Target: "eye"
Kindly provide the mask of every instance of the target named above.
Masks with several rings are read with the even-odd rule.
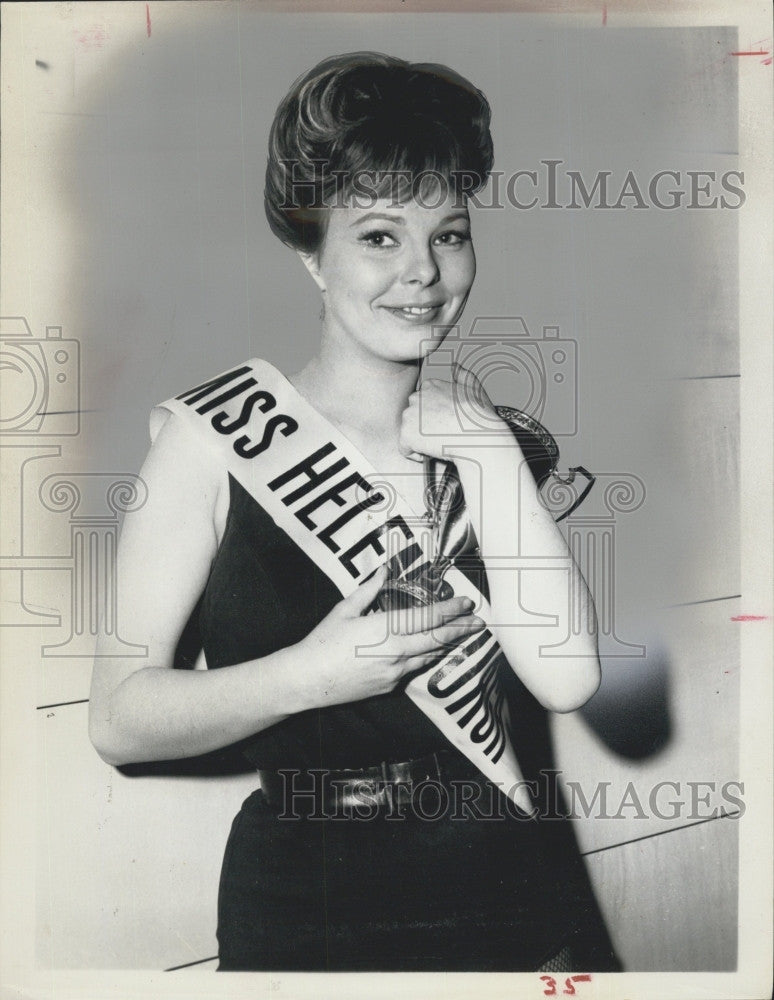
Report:
[[[396,240],[389,232],[382,230],[371,230],[361,234],[358,238],[358,241],[370,247],[377,248],[385,248],[399,245]]]
[[[471,240],[471,236],[468,231],[451,230],[438,234],[435,239],[436,243],[442,246],[459,246]]]

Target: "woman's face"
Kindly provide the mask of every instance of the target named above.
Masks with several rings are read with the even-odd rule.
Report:
[[[387,197],[367,207],[352,206],[329,208],[327,232],[318,254],[301,256],[321,289],[325,305],[324,334],[343,348],[390,361],[414,361],[434,351],[461,313],[476,273],[468,212],[451,194],[440,206],[430,208],[411,200],[399,205]]]

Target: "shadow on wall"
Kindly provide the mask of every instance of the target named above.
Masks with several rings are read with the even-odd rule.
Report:
[[[268,132],[273,111],[301,66],[280,66],[288,57],[282,43],[270,41],[257,10],[243,18],[238,32],[234,8],[217,15],[194,3],[166,36],[125,35],[133,42],[114,43],[115,54],[81,87],[78,113],[65,117],[58,143],[56,176],[63,192],[62,206],[77,252],[71,254],[67,323],[81,340],[85,419],[82,436],[93,464],[105,468],[138,469],[148,449],[147,415],[154,404],[248,357],[260,356],[292,372],[315,340],[318,292],[290,251],[282,247],[265,222],[262,196]],[[302,332],[297,338],[275,335],[287,323],[288,301],[293,303],[292,321]],[[236,54],[236,38],[253,57],[241,63]],[[250,96],[249,110],[242,116],[242,92]]]
[[[608,749],[622,757],[634,761],[640,761],[661,753],[669,743],[672,735],[672,725],[669,706],[669,659],[667,650],[659,642],[651,642],[644,657],[603,658],[602,682],[598,691],[580,711],[587,724]]]

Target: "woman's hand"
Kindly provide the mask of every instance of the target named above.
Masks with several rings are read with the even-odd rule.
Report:
[[[390,692],[405,675],[431,665],[468,636],[484,627],[484,622],[469,613],[474,604],[469,598],[457,597],[422,608],[415,608],[403,611],[365,613],[373,603],[388,574],[384,567],[346,598],[339,602],[315,629],[295,647],[299,669],[295,678],[289,680],[296,688],[300,708],[319,708],[327,705],[347,703]]]
[[[500,417],[479,379],[470,371],[455,364],[453,382],[433,378],[424,380],[421,385],[409,398],[408,404],[403,413],[399,442],[400,449],[406,456],[418,461],[427,456],[448,460],[454,458],[454,446],[465,441],[469,443],[471,432],[490,433],[507,429],[507,424]]]

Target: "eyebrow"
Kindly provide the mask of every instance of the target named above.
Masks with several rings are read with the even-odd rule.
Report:
[[[381,220],[400,225],[405,225],[405,219],[401,216],[375,212],[370,212],[350,224],[349,229],[368,221]],[[458,210],[442,218],[437,225],[443,225],[451,221],[461,219],[468,220],[469,216],[467,212],[463,210]]]

